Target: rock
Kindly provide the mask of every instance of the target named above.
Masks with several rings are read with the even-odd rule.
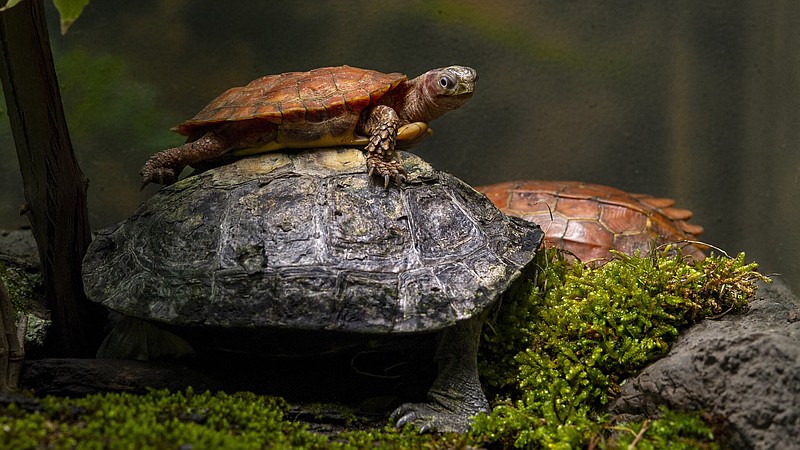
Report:
[[[178,391],[190,386],[198,390],[210,389],[218,386],[221,381],[215,380],[196,370],[173,363],[161,363],[121,360],[51,358],[25,361],[22,370],[21,387],[35,391],[39,395],[81,396],[101,392],[122,392],[145,393],[148,388],[167,389]]]
[[[36,242],[33,237],[32,233],[29,229],[9,230],[0,230],[0,261],[8,261],[10,260],[19,265],[23,265],[27,268],[39,269],[40,265],[39,256]]]
[[[640,375],[623,383],[621,395],[610,407],[610,412],[622,420],[642,415],[657,416],[661,405],[678,410],[703,410],[716,416],[721,416],[725,422],[721,439],[729,448],[785,449],[800,448],[800,321],[798,317],[800,302],[781,281],[776,280],[770,284],[760,284],[758,293],[747,314],[724,316],[718,320],[706,320],[692,327],[679,338],[668,355],[645,369]]]
[[[42,283],[42,274],[37,246],[30,230],[26,229],[18,230],[0,230],[0,275],[9,291],[15,312],[20,316],[16,325],[24,337],[25,352],[28,357],[37,357],[43,355],[45,337],[51,325],[50,312],[47,306]]]

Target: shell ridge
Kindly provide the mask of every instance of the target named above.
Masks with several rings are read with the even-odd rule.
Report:
[[[215,266],[211,271],[209,299],[212,303],[216,299],[218,292],[217,276],[220,270],[224,270],[221,265],[223,259],[219,258],[215,261]],[[221,229],[229,223],[230,213],[230,208],[223,208],[223,212],[219,224],[219,229]],[[216,251],[217,255],[223,255],[223,247],[226,242],[224,239],[218,239]],[[230,197],[230,190],[224,189],[226,204]]]
[[[421,266],[420,254],[417,237],[413,231],[408,233],[410,241],[409,248],[414,250],[408,253],[409,260],[405,266],[416,268]],[[402,317],[396,317],[392,327],[397,329],[399,320],[406,321],[411,318],[411,314],[412,306],[416,311],[416,305],[411,305],[407,296],[401,296],[401,303],[400,305]],[[405,186],[401,186],[399,190],[400,201],[404,211],[410,211],[409,203]],[[410,230],[414,230],[415,222],[412,214],[407,214],[404,216]],[[402,278],[398,276],[397,283],[397,292],[401,292],[402,284]],[[434,278],[439,282],[438,278]]]
[[[463,217],[466,217],[472,225],[472,229],[478,233],[478,237],[487,243],[490,237],[487,233],[485,228],[481,226],[476,217],[464,204],[463,200],[460,196],[456,197],[455,193],[464,188],[471,190],[475,190],[472,187],[461,181],[456,179],[448,179],[439,174],[437,178],[441,184],[450,186],[451,189],[447,190],[447,194],[453,203],[461,213]],[[477,236],[471,236],[470,240],[475,239]],[[478,251],[480,247],[472,251]]]
[[[328,217],[330,213],[329,209],[330,201],[326,194],[331,192],[330,186],[333,176],[329,176],[322,179],[317,186],[318,190],[314,198],[315,207],[324,209],[325,214],[313,215],[315,236],[314,245],[314,249],[318,260],[316,264],[324,263],[330,259],[329,249],[326,243],[331,238],[326,230],[330,230],[330,227],[324,227],[323,219],[325,219],[325,223],[329,223]]]
[[[467,188],[471,190],[472,188],[459,180],[446,178],[439,172],[436,177],[441,184],[450,187],[445,191],[452,203],[467,220],[471,223],[473,232],[477,232],[479,236],[471,235],[468,240],[479,238],[485,243],[491,241],[490,237],[475,219],[476,215],[471,213],[464,205],[461,196],[455,194],[462,189]],[[448,302],[448,306],[452,317],[457,321],[469,317],[475,306],[484,296],[485,287],[479,286],[479,291],[482,295],[473,295],[472,300],[472,304],[468,305],[462,303],[463,308],[457,308],[453,301]],[[475,269],[464,262],[464,260],[475,260],[474,256],[478,253],[487,250],[485,245],[471,249],[468,257],[459,258],[457,265],[466,270],[474,280],[479,280],[484,278],[479,275]],[[437,277],[439,285],[445,286],[445,283]]]

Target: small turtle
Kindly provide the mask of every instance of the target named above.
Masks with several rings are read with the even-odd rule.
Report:
[[[549,181],[527,180],[501,183],[475,188],[487,195],[492,202],[504,213],[540,224],[545,232],[545,244],[565,250],[579,260],[592,265],[602,264],[612,257],[610,249],[632,256],[638,249],[642,256],[648,255],[652,247],[670,243],[680,244],[684,256],[701,261],[705,256],[703,252],[704,246],[694,241],[703,231],[703,227],[686,222],[693,216],[690,210],[674,208],[675,200],[640,194],[632,194],[607,186],[571,181]]]
[[[88,297],[117,312],[169,327],[198,347],[211,345],[231,352],[270,353],[267,348],[287,336],[292,345],[276,349],[285,353],[336,341],[368,343],[425,336],[439,339],[435,355],[439,373],[428,391],[428,403],[405,403],[394,412],[399,424],[413,423],[424,429],[465,432],[470,417],[489,408],[478,378],[476,357],[484,314],[525,270],[533,270],[533,258],[544,234],[532,223],[504,215],[485,197],[455,177],[435,170],[416,156],[404,154],[408,178],[397,190],[375,190],[361,169],[367,157],[358,149],[322,149],[285,154],[273,153],[243,159],[201,173],[160,190],[123,223],[99,232],[84,260],[84,281]],[[131,343],[131,336],[117,341]]]
[[[383,176],[385,187],[393,177],[397,182],[404,178],[404,170],[396,156],[395,147],[407,148],[421,141],[429,132],[427,123],[448,111],[459,108],[472,96],[477,78],[475,70],[469,67],[453,66],[431,70],[411,80],[401,73],[385,73],[346,66],[313,69],[307,72],[292,72],[258,78],[245,86],[229,89],[210,103],[193,118],[177,126],[172,130],[189,137],[186,144],[157,153],[148,160],[141,171],[144,186],[151,182],[172,184],[185,166],[219,158],[225,154],[246,155],[288,148],[311,148],[366,145],[368,173]]]

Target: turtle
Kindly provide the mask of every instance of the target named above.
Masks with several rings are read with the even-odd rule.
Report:
[[[427,401],[402,403],[392,414],[400,427],[410,422],[423,430],[464,432],[472,416],[489,408],[477,374],[477,348],[484,316],[503,294],[514,289],[525,273],[535,273],[534,257],[544,235],[539,226],[501,213],[487,198],[456,177],[434,169],[419,157],[402,152],[407,178],[396,190],[372,189],[371,178],[362,172],[367,156],[356,147],[268,153],[242,159],[200,173],[159,190],[127,220],[97,233],[84,258],[83,275],[87,296],[111,310],[155,324],[185,338],[200,356],[204,347],[250,353],[300,351],[318,344],[326,349],[330,342],[369,343],[431,337],[438,342],[434,357],[439,370],[427,393]],[[292,348],[271,346],[287,336]],[[101,351],[102,358],[126,356]],[[132,343],[130,336],[119,340]]]
[[[668,244],[681,245],[683,257],[696,261],[704,259],[707,246],[697,241],[697,237],[703,233],[703,227],[688,222],[694,213],[686,209],[674,208],[675,201],[667,198],[658,198],[643,194],[633,194],[609,186],[573,181],[519,180],[477,187],[482,192],[504,213],[540,224],[545,232],[545,245],[564,249],[570,258],[574,258],[593,266],[598,266],[612,259],[612,250],[632,256],[638,251],[642,257],[648,255],[652,248]]]
[[[151,182],[172,184],[185,166],[222,159],[225,154],[247,155],[289,148],[315,148],[337,146],[365,146],[367,172],[383,177],[386,188],[392,178],[400,183],[405,176],[402,165],[396,156],[395,147],[408,148],[418,143],[429,134],[428,122],[451,110],[459,108],[473,95],[478,73],[472,68],[454,65],[431,70],[411,79],[400,73],[386,73],[343,65],[338,67],[323,67],[304,72],[290,72],[261,77],[242,87],[231,88],[212,101],[194,117],[173,128],[175,132],[188,136],[186,144],[156,153],[145,164],[141,171],[144,186]]]

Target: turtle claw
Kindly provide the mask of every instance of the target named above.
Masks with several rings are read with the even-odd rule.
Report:
[[[455,411],[450,411],[438,405],[426,403],[407,403],[400,406],[391,413],[390,418],[396,420],[395,425],[399,430],[409,424],[415,426],[421,434],[425,433],[442,432],[453,432],[462,433],[468,430],[470,419],[469,415],[463,415]]]
[[[396,420],[395,425],[396,428],[401,429],[405,427],[406,425],[411,424],[421,418],[417,411],[411,408],[414,404],[403,404],[392,412],[389,419]],[[420,428],[420,433],[424,429],[432,431],[431,427],[424,423]]]
[[[141,188],[142,189],[150,183],[157,183],[163,185],[170,185],[176,182],[177,178],[174,172],[170,169],[165,169],[167,170],[160,171],[154,174],[147,175],[143,175],[143,180]]]
[[[177,181],[176,171],[168,167],[158,167],[152,164],[148,161],[143,168],[140,173],[143,179],[140,190],[143,190],[149,183],[158,183],[164,185],[170,185]]]
[[[368,157],[367,160],[368,176],[372,177],[374,175],[383,177],[384,187],[386,190],[393,179],[398,186],[407,180],[407,173],[400,162],[395,159],[384,160],[377,157]]]
[[[405,173],[398,173],[393,176],[395,182],[398,186],[407,181],[407,177],[406,177]],[[384,175],[384,188],[387,190],[390,182],[390,177],[387,173],[387,175]]]

